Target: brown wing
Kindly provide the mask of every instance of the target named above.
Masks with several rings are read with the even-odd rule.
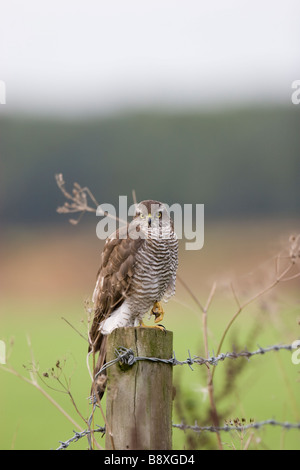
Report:
[[[93,298],[95,308],[95,312],[92,326],[90,332],[90,339],[94,353],[100,349],[103,338],[99,331],[100,323],[106,318],[118,307],[122,304],[126,297],[130,292],[134,270],[136,252],[144,241],[142,238],[133,239],[128,236],[128,227],[122,227],[107,239],[101,257],[101,264],[97,276],[97,280]]]

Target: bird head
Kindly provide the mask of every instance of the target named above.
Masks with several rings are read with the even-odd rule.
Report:
[[[158,236],[162,234],[163,229],[170,227],[170,219],[168,211],[165,205],[159,201],[151,200],[146,200],[139,203],[136,208],[135,219],[139,224],[141,231],[151,236]]]

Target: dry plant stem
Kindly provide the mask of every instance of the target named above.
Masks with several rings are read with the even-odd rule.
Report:
[[[58,409],[58,411],[62,413],[66,419],[68,419],[79,431],[83,432],[84,430],[62,407],[40,386],[34,377],[32,373],[30,374],[31,378],[32,379],[28,379],[20,374],[14,369],[10,367],[4,367],[0,366],[1,370],[5,371],[14,375],[22,380],[27,383],[35,387],[48,401]]]
[[[95,404],[90,418],[87,420],[88,428],[90,432],[90,433],[88,436],[89,450],[93,450],[95,448],[92,446],[96,446],[99,450],[104,450],[104,448],[100,446],[95,437],[94,426],[94,418]],[[101,410],[103,416],[103,412],[101,408]]]
[[[134,188],[132,191],[132,197],[134,205],[137,206],[137,201],[136,192]]]
[[[93,450],[93,445],[95,444],[98,448],[99,446],[95,438],[93,430],[95,425],[94,420],[95,405],[94,405],[92,413],[90,417],[87,422],[88,422],[88,427],[91,432],[89,436],[88,437],[88,441],[90,448],[90,450]],[[86,361],[87,369],[91,379],[92,384],[93,382],[93,375],[90,368],[89,362],[89,358],[90,354],[92,354],[93,364],[93,371],[95,368],[95,356],[92,352],[92,351],[88,353],[86,357]],[[88,340],[90,345],[91,344],[89,340]],[[93,443],[92,441],[93,438]]]
[[[111,432],[110,428],[108,423],[104,412],[101,403],[101,399],[100,401],[98,394],[97,397],[97,404],[100,409],[101,414],[103,419],[105,423],[106,429],[106,433],[110,436],[111,446],[112,444],[112,449],[115,450],[114,442],[112,433]],[[94,409],[93,411],[93,416],[94,414]],[[94,420],[94,417],[93,418]]]
[[[90,353],[88,353],[87,358],[87,364],[89,373],[91,377],[92,383],[93,383],[95,375],[96,361],[96,357],[93,348],[92,343],[90,342],[91,348],[92,348]],[[113,437],[110,431],[109,425],[106,419],[106,417],[104,411],[102,407],[101,400],[100,400],[98,395],[96,395],[97,404],[99,408],[106,427],[106,432],[109,433],[110,439],[111,439],[112,449],[115,450],[113,439]],[[93,363],[92,368],[93,366],[93,370],[92,374],[89,367],[88,358],[91,353],[92,355],[92,359]],[[94,421],[95,405],[92,412],[92,419],[89,420],[90,423],[91,421],[94,427]],[[90,341],[90,337],[89,340]]]
[[[287,278],[281,279],[281,282],[286,282],[294,280],[300,277],[300,272],[296,274]]]
[[[177,278],[193,299],[194,301],[202,312],[202,316],[203,330],[205,350],[205,355],[208,359],[209,355],[208,344],[207,317],[207,312],[212,300],[215,293],[216,287],[216,283],[214,283],[205,306],[204,308],[202,305],[189,287],[183,280],[182,278],[177,275]],[[212,416],[215,428],[219,426],[219,421],[214,398],[213,376],[209,368],[207,370],[207,384]],[[218,445],[219,450],[223,450],[223,446],[219,432],[216,433],[217,437]]]
[[[106,428],[106,432],[109,434],[112,447],[113,450],[115,450],[114,442],[113,437],[113,436],[109,427],[109,425],[106,418],[105,414],[102,407],[100,399],[97,396],[97,403],[100,409],[101,413],[102,416],[105,423]]]
[[[91,339],[89,333],[89,329],[87,333],[88,335],[88,341],[91,349],[89,353],[87,354],[86,361],[88,372],[90,376],[92,384],[94,382],[96,363],[96,357]],[[109,433],[112,445],[112,448],[115,449],[112,435],[111,435],[108,422],[107,422],[106,418],[101,402],[98,395],[96,396],[97,402],[97,404],[99,408],[106,427],[106,432],[108,432]],[[92,413],[90,419],[88,420],[89,428],[91,431],[91,435],[95,444],[99,446],[92,431],[91,424],[92,424],[94,429],[94,418],[96,406],[94,404]],[[89,363],[89,356],[92,355],[92,372]],[[89,324],[89,319],[88,322]]]
[[[290,398],[290,403],[291,407],[293,410],[294,416],[298,419],[296,420],[300,420],[300,411],[298,402],[297,397],[294,392],[293,387],[292,387],[283,362],[281,358],[279,356],[278,359],[277,365],[279,369],[282,376],[282,378],[286,386],[286,388]],[[270,322],[272,326],[273,330],[275,330],[274,325]]]
[[[62,317],[60,318],[67,323],[71,328],[79,334],[79,336],[81,336],[84,340],[88,342],[88,338],[87,338],[82,334],[81,334],[79,330],[74,327],[66,318]]]
[[[79,184],[75,182],[73,189],[72,194],[67,191],[65,187],[65,182],[62,174],[55,175],[56,182],[58,186],[65,198],[72,202],[65,202],[65,204],[57,209],[57,213],[80,213],[78,220],[72,219],[68,220],[74,225],[77,225],[80,221],[83,216],[86,212],[95,212],[99,211],[99,215],[105,215],[108,217],[118,221],[127,226],[127,222],[113,215],[104,212],[101,208],[96,199],[88,187],[82,188]],[[96,208],[89,206],[87,200],[87,194],[94,204]]]
[[[249,447],[253,438],[254,438],[254,433],[251,433],[245,444],[243,448],[243,450],[248,450]]]
[[[231,284],[234,295],[234,297],[238,305],[238,309],[226,327],[219,344],[217,352],[217,356],[220,354],[224,341],[231,327],[235,321],[241,313],[247,306],[255,301],[270,290],[274,288],[278,284],[285,279],[284,278],[294,266],[294,264],[292,261],[285,270],[278,276],[278,257],[276,260],[276,273],[277,275],[275,280],[271,284],[249,299],[242,304],[241,305]],[[212,373],[213,378],[215,371],[215,367]]]
[[[199,309],[203,312],[204,310],[204,308],[197,298],[194,294],[189,287],[177,273],[177,278],[179,281],[187,291],[193,299],[197,305]]]
[[[219,420],[215,403],[214,396],[213,380],[210,368],[208,366],[207,371],[207,384],[210,403],[212,414],[212,418],[214,426],[217,427],[219,426]],[[208,344],[207,317],[207,313],[215,292],[216,288],[216,283],[214,283],[210,293],[209,297],[205,306],[203,310],[202,318],[203,324],[203,330],[205,350],[205,355],[208,359],[209,355]],[[220,434],[219,432],[216,433],[218,444],[219,450],[223,450],[223,447]]]
[[[58,379],[58,381],[65,391],[66,393],[69,397],[71,401],[73,406],[77,413],[83,421],[87,424],[88,424],[86,419],[83,416],[77,406],[73,396],[69,388],[64,385],[60,379]]]
[[[70,389],[64,385],[62,381],[59,379],[57,379],[59,384],[60,384],[63,389],[63,392],[67,394],[69,396],[73,406],[77,413],[85,423],[87,426],[90,432],[91,439],[93,439],[93,443],[99,450],[103,450],[103,449],[98,443],[95,438],[95,436],[93,430],[90,426],[89,421],[84,418],[77,406],[73,396]],[[50,387],[46,384],[44,385],[48,386],[48,387],[53,389],[54,388]],[[61,390],[57,390],[55,391],[59,391]]]
[[[53,398],[40,386],[37,379],[39,378],[38,370],[35,366],[36,362],[32,351],[31,342],[29,337],[27,337],[27,340],[30,351],[31,357],[31,362],[33,366],[33,370],[29,370],[30,379],[22,375],[18,372],[11,366],[0,366],[0,369],[13,375],[19,378],[23,381],[31,385],[39,391],[52,405],[56,407],[59,412],[70,422],[71,422],[74,427],[81,432],[85,431],[84,430]],[[72,394],[68,387],[62,381],[58,379],[59,384],[61,385],[63,389],[61,392],[65,393],[69,396],[74,407],[76,411],[85,424],[89,425],[88,424],[87,420],[83,417],[78,408]],[[102,450],[102,447],[95,441],[97,447]],[[47,384],[45,385],[51,389],[51,387]]]

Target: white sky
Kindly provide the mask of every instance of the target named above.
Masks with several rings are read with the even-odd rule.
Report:
[[[102,112],[145,106],[189,106],[206,107],[257,101],[268,101],[290,102],[292,81],[300,78],[300,0],[64,0],[0,0],[0,79],[5,81],[7,94],[5,112],[17,110],[52,113],[79,113]]]

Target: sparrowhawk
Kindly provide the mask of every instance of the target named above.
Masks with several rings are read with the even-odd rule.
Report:
[[[102,396],[105,388],[105,375],[100,376],[99,371],[105,362],[106,348],[106,338],[115,328],[130,326],[145,326],[142,319],[149,310],[155,317],[155,322],[159,323],[162,319],[164,314],[160,301],[167,301],[175,292],[176,273],[178,265],[178,240],[174,230],[173,223],[165,205],[160,202],[152,200],[146,200],[137,205],[135,215],[131,223],[119,229],[107,238],[102,254],[100,267],[93,296],[94,310],[94,316],[92,326],[90,330],[90,351],[95,354],[99,351],[99,356],[94,373],[97,378],[93,387],[93,392]],[[155,327],[162,328],[157,324]]]

